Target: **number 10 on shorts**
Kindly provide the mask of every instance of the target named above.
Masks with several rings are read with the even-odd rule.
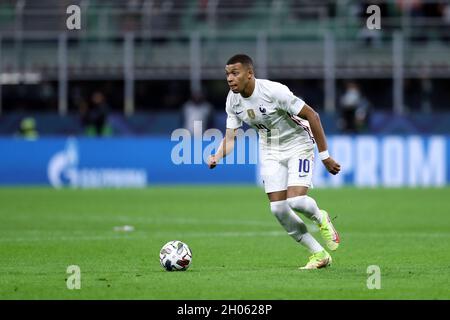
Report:
[[[307,159],[299,159],[299,175],[300,177],[305,176],[301,174],[304,173],[306,174],[309,173],[310,169],[310,161]]]

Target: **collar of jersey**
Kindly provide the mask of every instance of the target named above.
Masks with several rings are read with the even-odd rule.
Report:
[[[254,89],[252,93],[249,97],[244,97],[240,94],[238,95],[240,95],[242,99],[247,100],[249,100],[253,98],[256,94],[256,93],[258,86],[258,79],[255,78],[255,85]]]

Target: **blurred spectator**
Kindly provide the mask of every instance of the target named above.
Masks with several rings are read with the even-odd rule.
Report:
[[[38,138],[39,136],[38,132],[36,128],[36,122],[34,118],[32,117],[26,117],[20,122],[20,126],[18,135],[23,138],[29,140],[34,140]]]
[[[345,93],[341,96],[340,101],[340,110],[341,114],[340,121],[340,128],[344,131],[349,133],[353,133],[365,131],[368,127],[369,113],[369,105],[367,99],[363,96],[357,83],[351,81],[346,83],[346,89]]]
[[[39,87],[38,95],[42,106],[42,109],[53,110],[57,109],[57,96],[55,91],[55,87],[49,82],[43,82]]]
[[[93,136],[101,136],[110,135],[110,128],[107,121],[110,108],[106,101],[103,93],[97,91],[93,93],[91,99],[91,103],[87,104],[83,102],[80,105],[80,112],[82,125],[86,135]]]
[[[211,121],[212,111],[213,107],[209,102],[205,100],[204,95],[200,92],[194,92],[191,97],[183,106],[184,128],[188,129],[194,135],[194,121],[201,121],[202,125],[202,129],[204,130],[210,127]],[[195,132],[200,135],[204,132]]]
[[[431,113],[432,108],[431,104],[433,91],[433,84],[430,78],[424,73],[422,76],[421,81],[421,98],[422,96],[421,103],[421,111],[425,113]]]
[[[189,86],[184,86],[182,82],[178,81],[169,81],[167,85],[164,90],[162,97],[162,105],[164,109],[171,109],[178,110],[180,105],[184,102],[189,95]]]

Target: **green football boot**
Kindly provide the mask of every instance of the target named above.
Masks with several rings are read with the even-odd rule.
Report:
[[[323,268],[329,266],[331,266],[332,260],[331,256],[329,254],[326,250],[324,250],[314,254],[310,257],[308,263],[303,267],[298,268],[302,270],[318,269]]]
[[[334,251],[339,247],[340,239],[338,232],[336,230],[333,225],[331,221],[328,213],[324,210],[319,210],[321,211],[323,215],[321,223],[319,226],[322,237],[325,241],[327,246],[330,250]]]

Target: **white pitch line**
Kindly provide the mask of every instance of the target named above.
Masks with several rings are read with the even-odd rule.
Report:
[[[166,217],[155,217],[116,215],[109,216],[89,215],[68,214],[63,216],[49,216],[51,215],[41,216],[49,219],[60,221],[89,221],[112,222],[118,222],[135,223],[166,224],[183,224],[206,225],[243,225],[266,226],[273,226],[273,223],[269,221],[251,220],[243,220],[237,219],[233,220],[229,219],[214,219],[208,218],[204,219],[190,218]],[[27,220],[29,217],[13,217],[9,219]]]
[[[168,237],[168,236],[180,238],[187,237],[209,237],[213,238],[222,237],[270,237],[287,236],[286,232],[282,231],[269,231],[257,232],[253,231],[245,232],[236,232],[232,231],[228,232],[181,232],[171,231],[163,232],[159,231],[154,233],[150,232],[138,231],[140,232],[134,232],[100,236],[78,236],[74,235],[70,236],[43,236],[4,238],[0,238],[0,243],[29,242],[56,241],[93,241],[116,240],[125,240],[148,239],[155,237]],[[418,237],[423,238],[446,238],[450,237],[449,233],[406,233],[397,234],[353,232],[351,232],[342,234],[343,237],[362,237],[366,238],[369,237],[373,238],[374,237],[382,239],[387,237],[392,238]]]
[[[73,236],[63,236],[61,237],[36,237],[28,238],[24,237],[12,238],[0,238],[0,242],[4,243],[13,242],[31,242],[54,241],[91,241],[102,240],[100,241],[109,240],[113,240],[132,239],[128,237],[112,236],[79,236],[81,237]],[[138,237],[133,237],[134,240]],[[146,237],[141,237],[144,238]]]
[[[234,232],[229,232],[188,232],[178,233],[180,237],[258,237],[263,236],[261,237],[268,236],[287,236],[287,233],[282,231],[277,231],[255,232]],[[168,233],[168,232],[158,232],[153,235],[160,236],[164,236],[168,234],[175,234],[172,232]]]
[[[169,235],[174,235],[175,232],[170,232],[142,233],[137,234],[133,233],[125,233],[120,236],[79,236],[81,237],[73,236],[51,237],[36,237],[28,238],[24,237],[10,238],[0,238],[0,242],[29,242],[52,241],[81,241],[104,240],[132,240],[156,237],[161,237]],[[189,232],[177,233],[177,237],[242,237],[265,236],[277,236],[286,235],[286,232],[274,231],[269,231],[267,232],[196,232]]]

